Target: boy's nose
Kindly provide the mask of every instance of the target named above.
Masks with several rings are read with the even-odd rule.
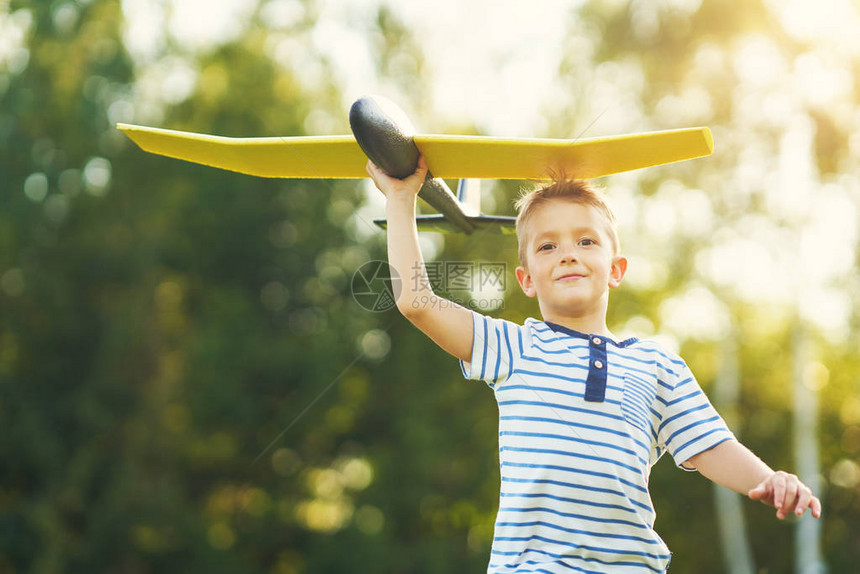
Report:
[[[562,252],[561,257],[561,262],[576,262],[577,258],[575,250],[571,249],[567,249]]]

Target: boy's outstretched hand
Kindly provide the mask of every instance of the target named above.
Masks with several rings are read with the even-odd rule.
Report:
[[[813,495],[811,489],[799,480],[797,476],[782,471],[778,471],[749,491],[748,495],[751,499],[760,501],[777,509],[777,518],[783,520],[791,511],[799,517],[803,515],[807,509],[811,509],[812,517],[819,518],[821,514],[821,501]]]

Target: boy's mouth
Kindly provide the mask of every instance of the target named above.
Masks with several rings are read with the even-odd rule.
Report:
[[[577,273],[570,273],[559,276],[556,280],[557,281],[565,282],[570,281],[575,281],[584,278],[585,276],[581,274]]]

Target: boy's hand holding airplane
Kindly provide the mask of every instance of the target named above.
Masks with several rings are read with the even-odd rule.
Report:
[[[414,199],[417,195],[425,180],[428,169],[426,161],[422,155],[419,155],[417,170],[409,176],[403,179],[394,178],[385,173],[382,169],[375,165],[372,161],[368,160],[365,168],[378,189],[390,200],[403,198],[410,199]]]

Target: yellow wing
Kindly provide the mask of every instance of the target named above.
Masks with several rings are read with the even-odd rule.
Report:
[[[713,140],[709,128],[695,128],[576,140],[503,138],[481,136],[415,135],[414,140],[435,177],[450,178],[522,179],[546,179],[554,173],[586,179],[710,155],[713,151]],[[256,176],[283,178],[365,178],[366,158],[353,136],[233,138],[122,124],[118,127],[145,151],[170,157]]]

